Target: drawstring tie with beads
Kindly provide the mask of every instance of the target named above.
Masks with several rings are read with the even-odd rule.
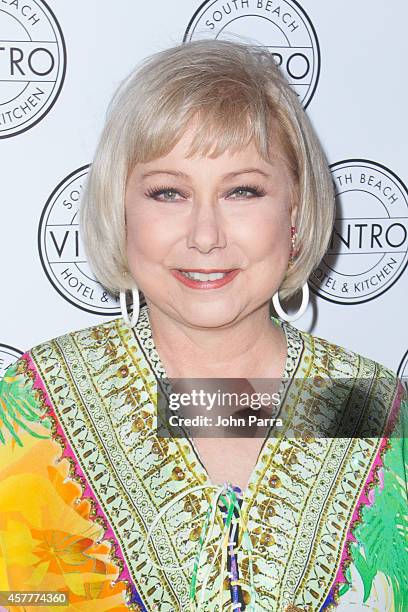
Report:
[[[221,572],[219,595],[219,611],[222,611],[223,590],[224,582],[223,578],[227,564],[228,546],[232,546],[237,543],[228,541],[229,532],[231,523],[234,525],[239,524],[242,541],[249,557],[249,566],[250,584],[249,589],[239,581],[241,588],[250,592],[250,603],[247,608],[249,612],[255,612],[255,600],[256,594],[253,575],[252,544],[248,531],[246,522],[240,508],[235,491],[230,483],[225,483],[221,486],[207,485],[202,485],[191,488],[178,495],[162,508],[151,524],[144,544],[147,551],[147,544],[156,525],[169,508],[185,496],[197,490],[206,488],[217,489],[212,499],[206,514],[199,539],[199,548],[195,557],[192,575],[190,583],[190,612],[199,612],[204,601],[206,587],[220,549],[222,549]],[[201,597],[196,608],[197,575],[203,552],[213,532],[216,521],[216,514],[219,498],[226,507],[226,517],[218,546],[201,586]],[[164,566],[148,558],[148,562],[157,568],[166,571],[184,570],[191,563],[191,559],[181,566]],[[238,610],[241,605],[232,603],[232,609]],[[233,516],[235,508],[238,513],[238,518]],[[237,581],[231,581],[231,586],[237,585]],[[233,540],[235,535],[236,527],[233,531]]]

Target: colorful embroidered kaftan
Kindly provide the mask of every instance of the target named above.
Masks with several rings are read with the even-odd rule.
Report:
[[[278,438],[266,437],[246,490],[220,487],[221,483],[212,483],[190,438],[159,438],[154,426],[157,415],[156,391],[165,372],[153,343],[147,306],[142,307],[133,331],[119,318],[56,338],[32,348],[8,368],[0,385],[0,590],[69,592],[69,610],[88,612],[130,610],[171,612],[208,611],[225,610],[287,611],[356,610],[408,611],[407,505],[403,438]],[[299,387],[293,388],[292,380],[352,377],[366,381],[366,396],[379,414],[386,414],[400,426],[406,395],[400,380],[384,366],[274,319],[285,331],[288,347],[285,402],[296,404]],[[10,607],[10,610],[57,610],[61,607]],[[201,554],[192,590],[192,577],[199,550]],[[313,409],[328,410],[315,396]],[[203,543],[202,530],[206,521],[210,537]],[[190,593],[194,591],[194,606],[190,602]]]

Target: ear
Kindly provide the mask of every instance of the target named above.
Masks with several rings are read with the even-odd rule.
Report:
[[[292,205],[290,214],[291,220],[291,224],[292,226],[296,226],[298,210],[298,206],[299,205],[296,204]]]

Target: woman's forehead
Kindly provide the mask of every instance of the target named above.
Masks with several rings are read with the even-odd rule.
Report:
[[[287,166],[283,160],[277,157],[266,162],[259,154],[255,146],[251,145],[244,149],[233,153],[227,150],[217,157],[211,157],[199,155],[192,157],[185,157],[185,149],[176,147],[168,154],[145,163],[135,164],[128,181],[137,183],[150,181],[175,179],[185,181],[198,180],[227,182],[235,179],[244,180],[260,180],[264,181],[275,180],[280,177],[285,181],[290,178]]]
[[[145,162],[141,161],[134,165],[145,175],[149,175],[149,170],[154,170],[159,166],[178,163],[188,167],[192,167],[207,162],[209,166],[222,163],[231,165],[232,167],[246,165],[255,165],[260,168],[268,169],[272,166],[275,166],[284,161],[284,157],[280,150],[275,147],[271,147],[269,153],[269,158],[265,159],[261,154],[255,142],[251,141],[243,146],[226,148],[224,151],[218,151],[215,155],[213,152],[218,143],[214,142],[214,147],[208,152],[203,152],[199,150],[191,153],[191,144],[194,137],[191,133],[184,133],[180,140],[175,144],[171,150]]]

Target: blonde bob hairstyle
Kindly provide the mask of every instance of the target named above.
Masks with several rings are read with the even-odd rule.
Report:
[[[99,282],[112,294],[136,287],[127,265],[126,245],[125,191],[128,178],[135,164],[144,163],[168,154],[180,139],[191,121],[198,119],[188,157],[198,155],[216,157],[228,150],[232,153],[254,142],[261,157],[270,163],[277,154],[284,159],[293,179],[292,199],[298,204],[296,246],[300,251],[293,264],[289,266],[279,290],[280,299],[288,298],[300,289],[323,257],[330,239],[334,218],[334,200],[332,179],[324,153],[297,95],[282,75],[271,53],[262,46],[224,40],[203,39],[177,45],[149,56],[124,80],[115,93],[109,106],[106,121],[85,186],[79,213],[80,232],[90,266]]]

